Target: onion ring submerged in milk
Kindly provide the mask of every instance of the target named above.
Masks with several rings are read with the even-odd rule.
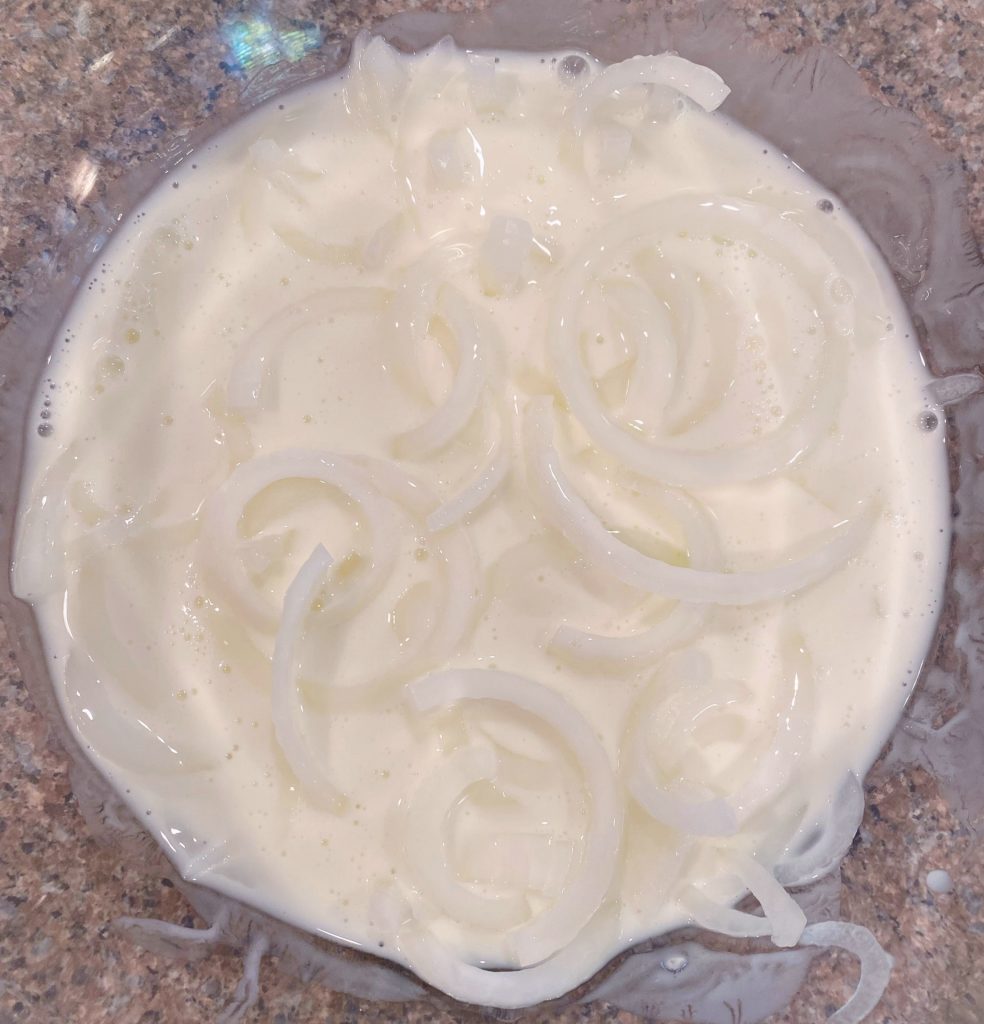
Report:
[[[919,428],[927,376],[887,271],[860,229],[800,170],[715,111],[728,89],[715,73],[668,54],[604,68],[587,57],[467,54],[445,44],[411,58],[362,37],[346,72],[261,107],[204,149],[129,221],[70,314],[37,401],[47,426],[29,449],[13,570],[16,592],[35,606],[62,708],[96,763],[162,840],[183,874],[300,926],[393,957],[456,998],[503,1007],[528,1005],[569,991],[628,943],[690,921],[733,935],[771,935],[776,944],[863,943],[855,932],[810,926],[786,890],[834,868],[857,824],[861,779],[901,711],[930,638],[947,558],[947,489],[942,437]],[[227,850],[203,874],[184,837]],[[765,918],[731,909],[750,890]]]

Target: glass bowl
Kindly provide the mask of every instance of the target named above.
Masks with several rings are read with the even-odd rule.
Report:
[[[137,16],[110,3],[78,5],[69,28],[49,11],[38,16],[39,54],[51,56],[68,35],[86,55],[79,79],[67,79],[75,124],[32,135],[27,106],[57,120],[63,101],[29,96],[30,46],[14,80],[11,121],[28,134],[8,163],[57,178],[65,193],[57,204],[40,186],[18,192],[35,232],[5,283],[4,302],[20,305],[0,344],[0,546],[8,559],[21,456],[28,404],[75,289],[123,217],[203,140],[261,101],[343,65],[353,31],[383,14],[392,15],[373,29],[403,49],[420,49],[449,34],[464,47],[588,51],[606,61],[670,49],[718,71],[733,89],[723,111],[775,144],[843,201],[873,238],[896,275],[947,416],[955,536],[939,632],[902,722],[866,781],[868,811],[840,874],[796,894],[812,922],[839,917],[867,926],[896,958],[895,973],[876,1013],[899,1024],[937,1018],[956,1024],[984,1017],[984,986],[974,978],[984,925],[975,919],[984,901],[978,833],[984,817],[984,441],[984,379],[977,368],[984,352],[984,272],[968,219],[960,161],[937,148],[916,116],[882,105],[855,71],[830,49],[791,45],[780,53],[759,43],[752,16],[712,4],[553,0],[426,4],[452,14],[384,0],[338,5],[321,20],[301,0],[279,0],[250,7],[195,4]],[[378,1021],[456,1019],[468,1016],[579,1021],[684,1019],[712,1024],[752,1024],[795,1004],[778,1020],[819,1021],[848,998],[858,971],[848,956],[729,940],[688,928],[632,948],[561,1001],[522,1012],[486,1011],[456,1003],[386,961],[332,946],[179,878],[158,846],[90,764],[60,716],[46,673],[31,609],[12,598],[5,574],[0,584],[0,618],[19,671],[34,708],[21,699],[5,766],[9,778],[13,754],[32,781],[32,796],[13,824],[24,859],[37,855],[47,868],[23,872],[6,900],[12,942],[31,951],[12,958],[13,1019],[71,1019],[77,988],[111,1020],[209,1019],[225,1003],[227,1019],[285,1020],[370,1015]],[[38,910],[48,897],[63,893],[67,877],[77,881],[71,925]],[[812,29],[804,17],[762,12],[773,41]],[[861,61],[875,77],[887,65],[893,40],[872,30],[875,51]],[[924,880],[929,869],[947,869],[956,884],[953,893],[930,892]],[[67,760],[74,800],[102,849],[84,837],[63,778]],[[269,955],[281,969],[259,986],[258,965]],[[176,965],[166,954],[193,961],[222,948],[239,954]],[[120,44],[95,55],[86,40],[113,38]],[[898,31],[929,42],[900,14]],[[845,13],[831,13],[822,23],[835,35]]]

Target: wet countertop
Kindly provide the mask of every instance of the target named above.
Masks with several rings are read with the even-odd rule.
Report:
[[[5,0],[0,45],[0,336],[44,271],[61,221],[71,213],[81,159],[90,158],[117,175],[152,151],[178,118],[196,119],[232,100],[245,74],[235,43],[251,31],[268,43],[290,32],[316,46],[329,44],[401,8],[469,9],[481,1],[305,0],[272,3],[220,0]],[[168,863],[150,843],[139,866],[91,838],[70,790],[66,757],[52,745],[26,690],[0,620],[0,1024],[212,1022],[230,1000],[242,963],[229,952],[190,964],[143,952],[115,933],[110,923],[122,913],[196,924],[193,913],[174,886]],[[979,1024],[984,1012],[984,857],[946,808],[931,777],[916,771],[891,777],[869,788],[866,819],[845,870],[844,914],[869,926],[897,962],[890,989],[870,1019],[877,1024]],[[822,41],[859,69],[875,94],[917,113],[940,144],[962,158],[969,182],[972,220],[978,239],[984,237],[984,12],[981,0],[804,0],[771,4],[735,0],[731,5],[755,36],[788,53]],[[454,1016],[423,1006],[378,1007],[281,977],[268,964],[263,971],[261,997],[246,1021],[290,1024],[320,1021],[452,1021]],[[781,1020],[787,1024],[818,1024],[843,1002],[857,974],[849,959],[819,960],[803,993]],[[635,1022],[633,1015],[602,1007],[581,1007],[548,1017],[553,1021]],[[932,869],[946,869],[953,878],[953,892],[934,895],[925,880]],[[0,516],[11,507],[11,495],[1,495]]]

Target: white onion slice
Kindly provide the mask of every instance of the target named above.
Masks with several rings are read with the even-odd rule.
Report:
[[[607,755],[592,728],[563,696],[532,680],[510,673],[494,670],[466,669],[437,672],[407,685],[408,698],[417,710],[428,711],[470,700],[497,701],[512,705],[543,720],[567,742],[581,769],[590,794],[591,811],[582,858],[577,873],[570,879],[562,895],[552,906],[510,935],[521,965],[542,961],[570,942],[596,912],[611,885],[617,863],[623,814],[616,779]]]
[[[571,870],[575,852],[573,842],[559,841],[549,835],[538,832],[522,832],[514,831],[505,833],[492,840],[484,836],[471,836],[461,844],[459,863],[466,865],[470,876],[494,885],[533,890],[549,895],[555,895],[561,891],[564,880]]]
[[[770,871],[751,857],[735,857],[735,870],[742,882],[758,900],[770,924],[772,941],[779,947],[790,947],[797,944],[806,925],[806,917],[803,911]]]
[[[477,410],[486,381],[488,369],[488,342],[473,309],[460,293],[448,285],[440,290],[438,311],[451,330],[457,349],[458,363],[454,381],[445,402],[429,419],[419,426],[398,436],[394,443],[397,453],[402,457],[419,459],[435,453],[452,441],[468,423]]]
[[[236,352],[227,385],[227,397],[229,408],[243,414],[253,413],[262,407],[271,362],[276,354],[297,331],[339,314],[380,312],[384,310],[391,294],[383,288],[325,288],[274,314],[241,345]]]
[[[398,130],[398,120],[394,121],[392,114],[401,107],[408,87],[408,70],[404,59],[382,36],[374,36],[365,31],[360,31],[353,41],[343,86],[346,110],[375,130],[393,139]]]
[[[663,753],[668,741],[680,732],[688,734],[687,715],[693,723],[696,713],[723,700],[719,693],[712,693],[708,683],[711,668],[708,659],[697,652],[687,652],[670,658],[659,673],[657,684],[667,676],[671,678],[670,688],[664,698],[647,714],[636,728],[630,742],[626,768],[626,785],[637,803],[658,821],[685,834],[697,836],[731,836],[737,831],[737,819],[733,808],[727,800],[698,785],[668,782],[658,778],[650,751]],[[723,695],[725,701],[731,701],[731,691]]]
[[[359,253],[355,245],[326,242],[309,235],[304,231],[285,224],[274,224],[272,230],[279,240],[293,252],[304,259],[336,266],[349,265],[357,263]]]
[[[525,280],[527,263],[531,254],[534,242],[533,230],[529,221],[521,218],[496,215],[491,219],[486,236],[478,252],[478,271],[479,279],[486,294],[499,295],[516,292]]]
[[[758,761],[752,775],[731,798],[740,822],[745,822],[766,805],[785,787],[790,777],[800,764],[808,746],[812,718],[814,686],[812,668],[805,651],[796,643],[785,642],[784,646],[787,660],[793,669],[788,704],[779,711],[775,735],[771,747]]]
[[[595,662],[619,663],[651,661],[688,643],[697,636],[707,617],[707,604],[678,602],[671,611],[651,627],[627,636],[606,636],[568,626],[560,626],[550,641],[551,650],[570,658]],[[668,505],[682,523],[691,568],[705,570],[718,568],[722,561],[721,547],[712,519],[703,506],[690,496],[680,492],[659,488],[656,495],[661,504]]]
[[[680,900],[697,925],[725,935],[742,938],[771,936],[776,946],[787,947],[796,945],[804,931],[806,917],[802,910],[768,870],[750,857],[735,855],[731,859],[731,867],[742,883],[759,902],[765,915],[761,917],[721,905],[708,897],[695,886],[688,886]]]
[[[605,299],[614,299],[616,318],[623,331],[627,332],[635,355],[632,374],[620,413],[622,420],[648,427],[652,425],[654,417],[663,417],[669,405],[677,372],[678,355],[674,335],[666,308],[648,289],[631,279],[608,282],[604,289]]]
[[[239,464],[205,504],[202,514],[202,530],[199,545],[202,563],[223,595],[257,628],[272,629],[276,623],[276,614],[271,602],[253,584],[238,552],[238,525],[249,502],[273,483],[291,479],[319,480],[339,489],[362,509],[371,538],[371,564],[361,577],[333,602],[324,621],[334,620],[360,606],[382,585],[392,568],[398,553],[400,522],[395,508],[373,486],[364,469],[350,460],[333,453],[302,449],[289,449]]]
[[[324,757],[316,752],[304,724],[304,710],[299,697],[295,675],[299,644],[305,620],[311,611],[311,605],[333,562],[332,558],[322,545],[318,545],[288,587],[284,598],[282,617],[277,631],[272,663],[271,704],[275,738],[291,770],[309,797],[320,806],[337,813],[344,807],[344,797],[325,772]]]
[[[784,886],[793,887],[808,885],[834,871],[850,849],[863,817],[865,802],[863,785],[853,770],[829,803],[826,818],[821,824],[820,836],[815,843],[802,853],[785,859],[776,866],[776,877]],[[809,832],[805,827],[800,833]]]
[[[667,86],[688,97],[708,112],[715,110],[730,93],[730,89],[719,75],[709,68],[692,62],[674,54],[664,53],[653,56],[638,55],[608,67],[588,82],[579,94],[571,112],[571,124],[576,134],[580,135],[587,126],[599,105],[615,93],[637,85]]]
[[[610,267],[624,247],[651,245],[682,232],[690,236],[733,236],[794,270],[803,282],[827,280],[837,269],[830,256],[806,233],[770,206],[729,197],[725,199],[688,195],[657,202],[627,215],[596,234],[587,248],[574,260],[558,291],[549,342],[557,376],[572,412],[599,445],[641,474],[667,484],[691,487],[714,486],[757,479],[774,473],[798,459],[834,421],[845,386],[844,339],[854,331],[853,303],[834,303],[824,288],[807,289],[827,331],[813,390],[774,431],[738,445],[711,450],[684,448],[677,445],[658,445],[625,430],[602,408],[594,384],[581,361],[578,340],[579,311],[592,276]]]
[[[441,609],[435,617],[435,627],[426,641],[431,658],[449,659],[473,625],[477,611],[480,585],[480,568],[477,554],[468,532],[459,525],[447,527],[430,541],[445,564],[445,590]],[[373,483],[384,496],[406,508],[419,520],[436,504],[436,498],[424,485],[399,471],[393,464],[374,460],[364,460]]]
[[[366,269],[375,270],[381,268],[387,261],[400,236],[406,229],[406,214],[398,213],[384,221],[368,238],[361,249],[361,262]]]
[[[458,958],[416,922],[403,925],[398,934],[398,946],[414,974],[457,1000],[476,1005],[513,1009],[532,1006],[563,995],[591,976],[600,967],[593,941],[580,943],[576,940],[542,963],[518,970],[490,971],[469,964]]]
[[[457,878],[449,861],[446,818],[468,788],[478,782],[495,779],[499,760],[489,747],[469,746],[449,754],[416,789],[409,799],[403,818],[404,849],[411,874],[423,894],[454,921],[485,930],[500,930],[512,927],[528,917],[529,909],[526,899],[520,893],[498,896],[485,896],[475,892]]]
[[[868,533],[869,517],[861,517],[831,529],[829,539],[802,557],[768,569],[729,573],[680,567],[644,555],[609,532],[578,493],[564,471],[552,440],[552,399],[545,397],[531,399],[526,414],[524,437],[530,471],[530,484],[537,490],[554,523],[575,548],[602,571],[607,571],[623,582],[649,592],[677,600],[741,606],[784,598],[828,577],[856,551]]]
[[[508,477],[511,466],[510,450],[503,442],[503,425],[501,416],[496,416],[495,434],[487,452],[484,466],[476,477],[458,493],[444,502],[428,515],[426,522],[431,533],[438,533],[456,524],[483,506],[498,490]]]
[[[858,958],[861,966],[861,975],[856,990],[846,1004],[828,1019],[829,1024],[860,1024],[877,1005],[887,986],[894,963],[893,958],[884,950],[870,931],[862,926],[843,922],[828,922],[808,924],[800,938],[800,946],[834,947],[846,950]]]

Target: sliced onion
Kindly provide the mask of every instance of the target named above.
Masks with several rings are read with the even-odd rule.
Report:
[[[478,271],[479,279],[486,294],[499,295],[515,292],[525,281],[527,273],[527,264],[533,248],[534,238],[532,226],[526,219],[496,215],[491,218],[487,234],[478,252]]]
[[[638,55],[608,67],[589,81],[579,94],[571,112],[571,123],[576,135],[582,134],[599,106],[613,94],[638,85],[667,86],[688,97],[708,112],[715,110],[730,93],[730,89],[719,75],[709,68],[692,62],[673,54],[665,53],[653,56]]]
[[[480,580],[479,560],[469,533],[460,526],[449,526],[432,540],[438,555],[445,563],[445,590],[441,608],[435,617],[435,626],[427,640],[428,656],[435,659],[449,659],[473,626],[478,607]],[[404,474],[391,464],[375,460],[364,460],[373,483],[386,497],[408,509],[418,519],[423,518],[436,502],[434,495],[419,482]]]
[[[828,1019],[831,1024],[860,1024],[877,1005],[886,989],[894,963],[893,959],[881,946],[875,937],[868,929],[858,925],[842,922],[821,922],[808,925],[800,938],[800,945],[827,948],[836,947],[850,952],[860,960],[861,974],[856,990],[847,1003]]]
[[[484,505],[498,490],[508,477],[511,465],[510,450],[503,442],[503,426],[501,417],[496,417],[495,435],[488,449],[484,468],[468,485],[429,514],[426,521],[428,529],[433,533],[438,533],[458,523]]]
[[[557,841],[551,836],[536,832],[517,832],[506,832],[490,841],[487,837],[473,836],[463,844],[460,859],[474,878],[496,885],[516,887],[553,895],[561,891],[564,880],[570,872],[574,857],[574,844],[567,841]]]
[[[402,213],[397,213],[388,219],[369,236],[361,251],[361,262],[366,269],[373,270],[381,268],[387,261],[400,236],[406,229],[406,216]]]
[[[603,288],[606,299],[614,299],[616,314],[623,330],[629,334],[635,355],[633,369],[624,402],[620,411],[624,420],[650,427],[654,416],[663,416],[669,404],[677,371],[678,354],[666,307],[646,288],[629,279],[610,282]]]
[[[594,731],[564,697],[531,679],[496,670],[464,669],[438,672],[407,685],[408,698],[417,710],[428,711],[469,700],[487,700],[507,703],[543,720],[565,739],[581,768],[591,796],[591,811],[583,854],[577,874],[569,880],[563,894],[552,906],[510,935],[522,966],[543,960],[571,941],[596,912],[611,886],[618,858],[623,811],[612,766]]]
[[[365,516],[371,537],[371,565],[361,578],[327,608],[325,621],[331,621],[360,607],[383,583],[392,569],[398,553],[400,522],[395,507],[378,493],[362,468],[350,460],[333,453],[302,449],[288,449],[240,464],[205,504],[202,514],[202,530],[199,547],[203,564],[222,594],[257,628],[272,629],[276,624],[276,614],[271,602],[255,588],[238,553],[238,525],[249,502],[273,483],[291,479],[319,480],[339,489],[359,505]]]
[[[766,916],[761,917],[722,905],[710,899],[694,886],[688,886],[682,897],[682,902],[697,925],[728,936],[746,938],[770,936],[777,946],[788,947],[797,944],[806,924],[806,917],[802,910],[771,873],[751,858],[735,855],[731,867],[742,883],[759,902]]]
[[[454,998],[475,1005],[511,1009],[531,1006],[563,995],[589,978],[602,965],[598,959],[598,942],[615,937],[615,916],[603,908],[592,921],[593,928],[584,928],[572,941],[543,963],[516,970],[486,970],[463,961],[437,939],[414,915],[408,904],[389,892],[377,893],[375,900],[379,916],[393,926],[397,934],[397,948],[415,975]]]
[[[780,711],[772,746],[758,761],[752,775],[731,798],[740,822],[745,822],[766,805],[785,787],[792,773],[800,763],[808,747],[812,718],[814,686],[812,668],[806,653],[798,644],[786,642],[784,645],[792,676],[788,704]]]
[[[479,782],[494,779],[498,769],[498,758],[489,747],[469,746],[453,752],[415,789],[404,812],[404,849],[410,871],[425,898],[431,901],[453,920],[476,928],[499,930],[512,927],[529,917],[528,901],[519,893],[499,896],[482,896],[457,879],[449,861],[447,833],[447,819],[450,812],[462,798],[469,787]]]
[[[820,836],[810,847],[800,854],[785,859],[776,866],[776,877],[784,885],[791,887],[808,885],[834,871],[850,849],[862,820],[865,806],[864,789],[858,776],[852,771],[828,804],[826,820],[821,823]],[[808,830],[800,829],[800,834]]]
[[[398,129],[398,122],[392,118],[393,110],[399,110],[408,86],[408,70],[404,58],[380,36],[371,36],[367,31],[360,31],[354,39],[344,82],[345,109],[371,128],[393,139]]]
[[[320,806],[337,813],[344,807],[344,798],[325,770],[325,757],[316,751],[304,724],[304,714],[295,677],[299,645],[305,621],[318,591],[324,583],[333,560],[324,547],[318,545],[287,588],[273,654],[271,695],[272,719],[276,740],[293,773],[309,797]]]
[[[672,678],[669,691],[636,728],[630,743],[626,768],[626,781],[630,792],[639,805],[658,821],[685,834],[697,836],[731,836],[737,831],[737,816],[728,801],[699,786],[681,783],[672,784],[657,778],[650,751],[662,752],[668,740],[680,731],[688,732],[684,718],[694,719],[696,702],[697,710],[708,707],[708,702],[722,697],[710,695],[707,683],[711,665],[706,657],[692,651],[668,660],[657,678],[658,686],[667,675]]]
[[[336,266],[356,264],[359,255],[355,246],[321,241],[303,231],[285,224],[272,226],[273,233],[293,252],[304,259]]]
[[[304,328],[339,314],[354,313],[378,313],[384,310],[391,294],[382,288],[353,288],[323,289],[296,303],[275,313],[241,345],[235,355],[227,386],[227,397],[229,408],[240,413],[252,413],[259,409],[264,398],[265,385],[272,359],[295,333]]]
[[[438,451],[452,441],[468,423],[477,410],[487,378],[489,356],[487,340],[472,307],[458,291],[446,285],[440,292],[438,310],[449,326],[456,343],[458,359],[457,371],[449,394],[443,405],[425,423],[395,438],[395,447],[400,457],[423,458]]]
[[[628,164],[633,144],[633,136],[631,131],[623,125],[615,122],[609,122],[599,125],[597,131],[597,172],[608,177],[614,177],[624,172]]]
[[[769,870],[750,857],[735,857],[735,870],[742,882],[759,902],[771,927],[771,936],[774,944],[780,947],[790,947],[796,945],[806,925],[806,917],[803,911]]]
[[[620,540],[606,528],[575,489],[563,469],[552,439],[552,398],[534,398],[528,405],[524,433],[532,486],[537,490],[553,521],[570,543],[601,571],[607,571],[626,584],[676,600],[741,606],[780,599],[802,590],[832,574],[858,549],[868,532],[870,517],[861,517],[830,530],[830,539],[804,556],[768,569],[729,573],[680,567],[644,555]]]
[[[480,53],[469,53],[468,87],[472,103],[478,113],[504,113],[515,99],[519,90],[518,78],[515,74],[503,72],[492,56]]]
[[[551,649],[561,655],[580,660],[613,663],[652,661],[688,643],[698,635],[707,618],[707,605],[679,601],[670,612],[651,627],[627,636],[606,636],[567,626],[560,626],[550,641]],[[669,506],[682,523],[691,568],[705,570],[718,568],[722,561],[721,547],[712,519],[704,507],[690,496],[680,492],[659,488],[656,497],[663,504]]]
[[[735,198],[720,199],[687,195],[657,202],[633,212],[599,232],[572,265],[560,287],[550,328],[550,348],[558,378],[571,411],[597,443],[634,470],[653,479],[676,486],[705,487],[752,480],[775,473],[798,459],[833,424],[845,387],[846,360],[839,340],[854,332],[853,303],[835,304],[823,288],[807,288],[827,330],[817,381],[808,397],[771,433],[728,448],[704,450],[654,444],[623,429],[601,406],[595,387],[581,361],[578,340],[579,311],[590,280],[615,260],[621,248],[655,244],[660,238],[680,234],[715,237],[732,234],[795,271],[795,276],[804,283],[826,280],[837,269],[829,255],[811,237],[772,207]]]

